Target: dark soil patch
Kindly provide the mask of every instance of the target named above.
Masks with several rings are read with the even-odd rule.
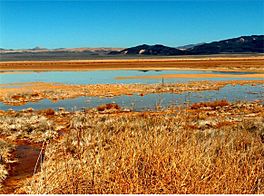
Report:
[[[35,166],[40,152],[40,148],[35,146],[21,144],[23,145],[17,145],[16,148],[12,154],[14,158],[18,160],[16,163],[12,164],[9,165],[9,175],[5,181],[3,183],[3,187],[1,191],[0,190],[0,194],[4,193],[5,194],[15,193],[15,190],[20,187],[21,183],[27,178],[31,177],[33,175]],[[38,164],[37,171],[41,168],[39,166]]]

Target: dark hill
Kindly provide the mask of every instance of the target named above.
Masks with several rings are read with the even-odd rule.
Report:
[[[243,36],[236,38],[219,41],[204,44],[196,46],[189,50],[188,51],[189,54],[209,54],[230,53],[251,53],[249,52],[256,53],[263,53],[264,51],[264,35],[253,35],[251,36]]]
[[[185,54],[185,52],[178,49],[161,45],[150,45],[145,44],[125,49],[118,52],[112,52],[108,54],[115,54],[132,55],[165,55],[163,56],[170,55],[181,55]]]
[[[243,36],[236,38],[223,40],[221,41],[217,41],[209,43],[205,43],[196,45],[191,45],[194,47],[187,47],[183,49],[179,49],[162,45],[147,45],[145,44],[134,47],[123,49],[125,50],[111,52],[108,54],[115,55],[159,55],[167,56],[172,55],[202,55],[206,54],[237,53],[264,53],[264,35],[253,35],[251,36]]]

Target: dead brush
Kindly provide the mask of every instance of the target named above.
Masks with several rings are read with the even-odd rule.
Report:
[[[42,115],[38,115],[34,113],[17,113],[16,115],[4,116],[0,116],[0,130],[1,134],[7,136],[11,139],[13,140],[26,138],[31,140],[32,141],[37,142],[41,142],[46,140],[47,138],[52,137],[56,137],[57,133],[54,129],[54,123],[46,117]]]
[[[218,101],[210,102],[194,103],[191,107],[191,109],[199,109],[203,107],[209,107],[213,109],[216,109],[216,107],[222,107],[230,105],[228,101],[226,100],[220,100]]]
[[[41,172],[35,175],[32,179],[34,183],[30,183],[22,188],[26,193],[101,193],[178,193],[264,193],[263,180],[264,166],[264,160],[263,156],[264,148],[260,138],[254,133],[244,129],[244,122],[212,131],[187,129],[185,124],[192,121],[191,116],[185,114],[185,110],[167,113],[163,112],[158,115],[129,115],[125,116],[104,114],[77,114],[71,121],[71,131],[59,142],[51,142],[46,149],[44,161]]]
[[[55,113],[54,109],[49,108],[45,110],[44,109],[44,113],[48,116],[53,116]]]
[[[107,103],[109,104],[104,104],[97,107],[97,111],[101,112],[107,110],[120,110],[121,109],[120,106],[114,103]]]

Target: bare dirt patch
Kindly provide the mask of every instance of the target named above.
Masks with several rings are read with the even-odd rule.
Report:
[[[7,194],[14,193],[16,189],[18,189],[26,179],[34,175],[35,164],[37,169],[36,171],[40,171],[38,165],[36,165],[40,150],[38,147],[30,145],[17,145],[13,153],[12,154],[15,159],[18,161],[10,165],[9,175],[3,184],[3,189],[0,190],[0,193],[5,194]]]

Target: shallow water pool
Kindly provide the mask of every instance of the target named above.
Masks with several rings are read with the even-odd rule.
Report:
[[[14,83],[31,82],[57,82],[69,84],[112,84],[121,83],[123,84],[140,83],[148,84],[153,83],[160,83],[162,79],[130,79],[116,80],[115,78],[120,76],[124,77],[131,76],[146,76],[166,74],[211,74],[246,74],[253,73],[249,72],[226,72],[206,71],[202,71],[180,70],[143,70],[106,70],[102,71],[60,71],[38,72],[18,72],[3,74],[5,73],[0,74],[0,84]],[[242,78],[238,78],[234,77],[235,78],[176,78],[164,79],[164,82],[183,82],[203,80],[246,80]],[[258,78],[246,78],[249,80],[258,80]]]
[[[22,106],[11,106],[0,103],[1,110],[6,110],[10,109],[19,110],[25,109],[31,107],[35,109],[39,109],[52,108],[56,110],[60,107],[63,107],[67,110],[73,111],[82,109],[83,108],[92,108],[102,104],[111,103],[116,103],[123,108],[127,108],[131,109],[135,111],[152,110],[159,106],[163,108],[173,105],[190,104],[198,102],[202,102],[218,100],[225,99],[231,102],[238,101],[251,101],[260,100],[264,104],[264,86],[262,85],[251,86],[251,85],[239,85],[231,86],[233,85],[228,85],[218,90],[213,90],[197,92],[187,92],[179,94],[166,93],[156,94],[150,94],[143,96],[136,95],[128,96],[127,95],[110,98],[90,97],[77,97],[79,98],[61,100],[55,103],[51,101],[46,99],[35,103],[28,103]]]

